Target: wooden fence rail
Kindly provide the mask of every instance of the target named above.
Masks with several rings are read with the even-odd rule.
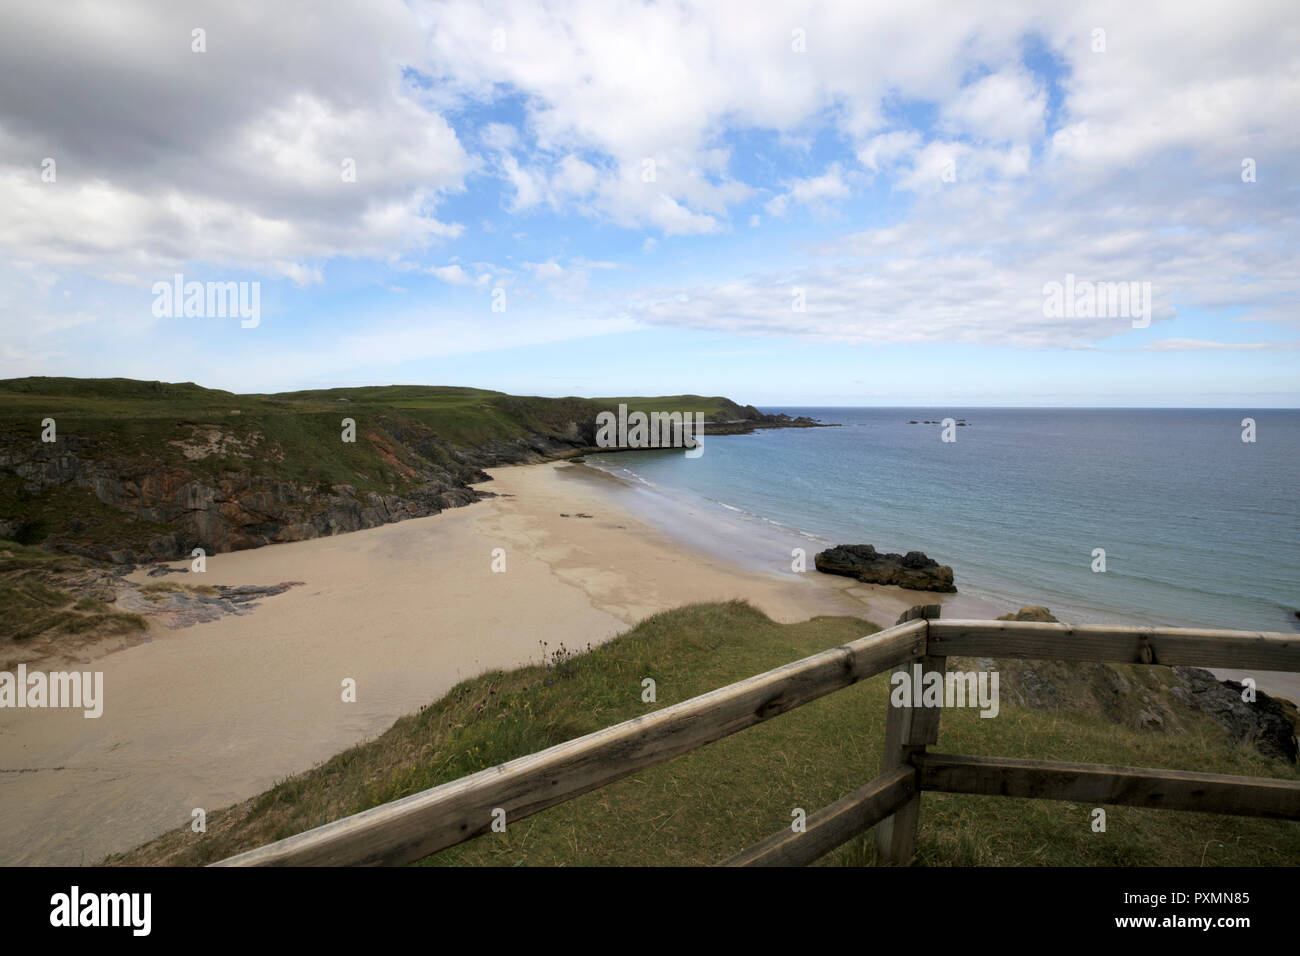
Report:
[[[1113,766],[925,753],[916,758],[919,788],[927,791],[1019,797],[1300,820],[1300,781]]]
[[[938,605],[913,607],[891,628],[663,709],[220,861],[216,866],[404,864],[488,832],[498,810],[510,823],[684,754],[875,675],[921,662],[924,670],[944,672],[947,656],[1056,659],[1300,671],[1300,639],[1286,634],[1181,628],[1079,627],[1064,624],[939,619]],[[928,753],[926,747],[937,742],[941,707],[889,707],[881,774],[860,789],[809,815],[801,832],[786,828],[724,862],[726,866],[805,865],[875,825],[880,852],[891,861],[906,862],[913,858],[921,795],[925,790],[1095,802],[1300,820],[1300,782],[1159,770]]]
[[[926,622],[914,620],[666,708],[371,809],[222,861],[219,865],[358,865],[407,863],[489,831],[494,810],[501,809],[512,822],[715,741],[922,655]]]
[[[1276,633],[1184,628],[1143,628],[1108,626],[1078,626],[1056,623],[960,620],[932,620],[928,634],[930,653],[952,656],[1022,658],[1290,671],[1300,670],[1300,636]]]

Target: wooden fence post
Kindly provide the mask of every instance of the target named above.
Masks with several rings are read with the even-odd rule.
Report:
[[[926,745],[937,742],[941,707],[920,707],[920,701],[913,699],[910,706],[896,707],[890,702],[888,708],[882,767],[882,773],[910,764],[913,753],[924,752]],[[914,855],[921,795],[918,787],[916,795],[876,827],[876,837],[878,850],[889,861],[901,864],[910,862]],[[940,618],[940,605],[917,605],[900,615],[898,625],[918,618],[929,620]],[[928,654],[919,661],[923,674],[936,671],[942,674],[946,672],[946,656]],[[909,683],[913,680],[913,662],[891,673],[891,698],[894,685],[893,674],[903,673]],[[929,645],[927,625],[927,650]]]

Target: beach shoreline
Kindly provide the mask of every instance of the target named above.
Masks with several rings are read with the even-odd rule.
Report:
[[[793,547],[805,550],[809,567],[814,553],[838,543],[729,505],[723,501],[652,483],[639,473],[607,459],[587,463],[588,470],[596,470],[613,479],[624,488],[623,503],[636,514],[656,524],[685,545],[758,573],[788,572]],[[822,586],[836,587],[868,606],[863,616],[881,627],[892,625],[900,612],[915,603],[942,604],[944,618],[991,619],[1029,605],[1046,606],[1058,619],[1069,623],[1190,627],[1200,626],[1200,621],[1155,617],[1145,610],[1111,606],[1103,612],[1080,613],[1027,584],[1019,594],[986,592],[958,574],[958,594],[934,594],[859,584],[850,580],[809,572],[808,577]],[[1219,681],[1253,679],[1260,691],[1300,704],[1300,673],[1207,668]],[[959,555],[939,555],[939,561],[957,566]],[[1285,631],[1280,627],[1264,629]]]
[[[626,508],[624,483],[580,464],[553,462],[492,469],[492,481],[478,486],[496,496],[435,515],[341,535],[209,556],[202,584],[235,586],[304,582],[243,614],[173,630],[151,620],[148,640],[95,658],[91,667],[104,673],[104,716],[91,720],[72,710],[5,710],[0,716],[0,864],[89,864],[189,822],[196,807],[209,811],[247,798],[385,731],[395,720],[442,696],[460,680],[480,673],[534,663],[562,643],[573,651],[608,640],[650,614],[687,603],[744,598],[780,622],[825,615],[857,616],[888,626],[904,608],[958,597],[880,588],[818,574],[756,573],[690,547]],[[342,701],[344,679],[356,683],[356,702]],[[492,570],[497,556],[504,556],[505,572]],[[132,580],[149,580],[143,569]]]

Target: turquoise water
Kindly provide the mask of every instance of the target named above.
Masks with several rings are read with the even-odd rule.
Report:
[[[812,549],[831,543],[869,543],[888,551],[920,550],[953,567],[958,590],[1007,607],[1044,603],[1062,618],[1080,623],[1123,622],[1300,631],[1293,611],[1300,606],[1300,505],[1295,468],[1300,445],[1300,410],[769,408],[840,424],[841,428],[767,430],[748,435],[707,437],[703,456],[688,460],[680,451],[640,451],[588,456],[589,463],[631,479],[650,492],[706,510],[752,536],[773,568],[789,565],[789,547]],[[940,426],[905,423],[946,417],[968,420],[952,444],[940,441]],[[1243,443],[1241,421],[1255,419],[1257,441]],[[1092,571],[1094,548],[1106,549],[1106,572]]]

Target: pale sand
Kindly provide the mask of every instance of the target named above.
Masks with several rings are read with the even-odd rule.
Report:
[[[306,583],[263,602],[253,613],[177,630],[153,629],[151,640],[86,664],[104,672],[105,715],[95,720],[69,710],[0,710],[0,864],[88,864],[190,821],[192,808],[214,809],[245,799],[387,729],[396,718],[440,697],[461,678],[539,661],[542,641],[576,649],[603,642],[653,612],[691,602],[743,598],[785,623],[823,614],[860,616],[888,625],[910,605],[961,598],[865,586],[825,575],[751,572],[693,550],[633,516],[618,500],[629,491],[611,477],[579,465],[552,463],[495,470],[487,489],[507,495],[432,516],[350,534],[209,557],[204,584]],[[341,681],[356,679],[358,702],[343,703]],[[506,549],[506,573],[492,572],[492,548]],[[947,616],[987,616],[961,611],[959,603]]]

